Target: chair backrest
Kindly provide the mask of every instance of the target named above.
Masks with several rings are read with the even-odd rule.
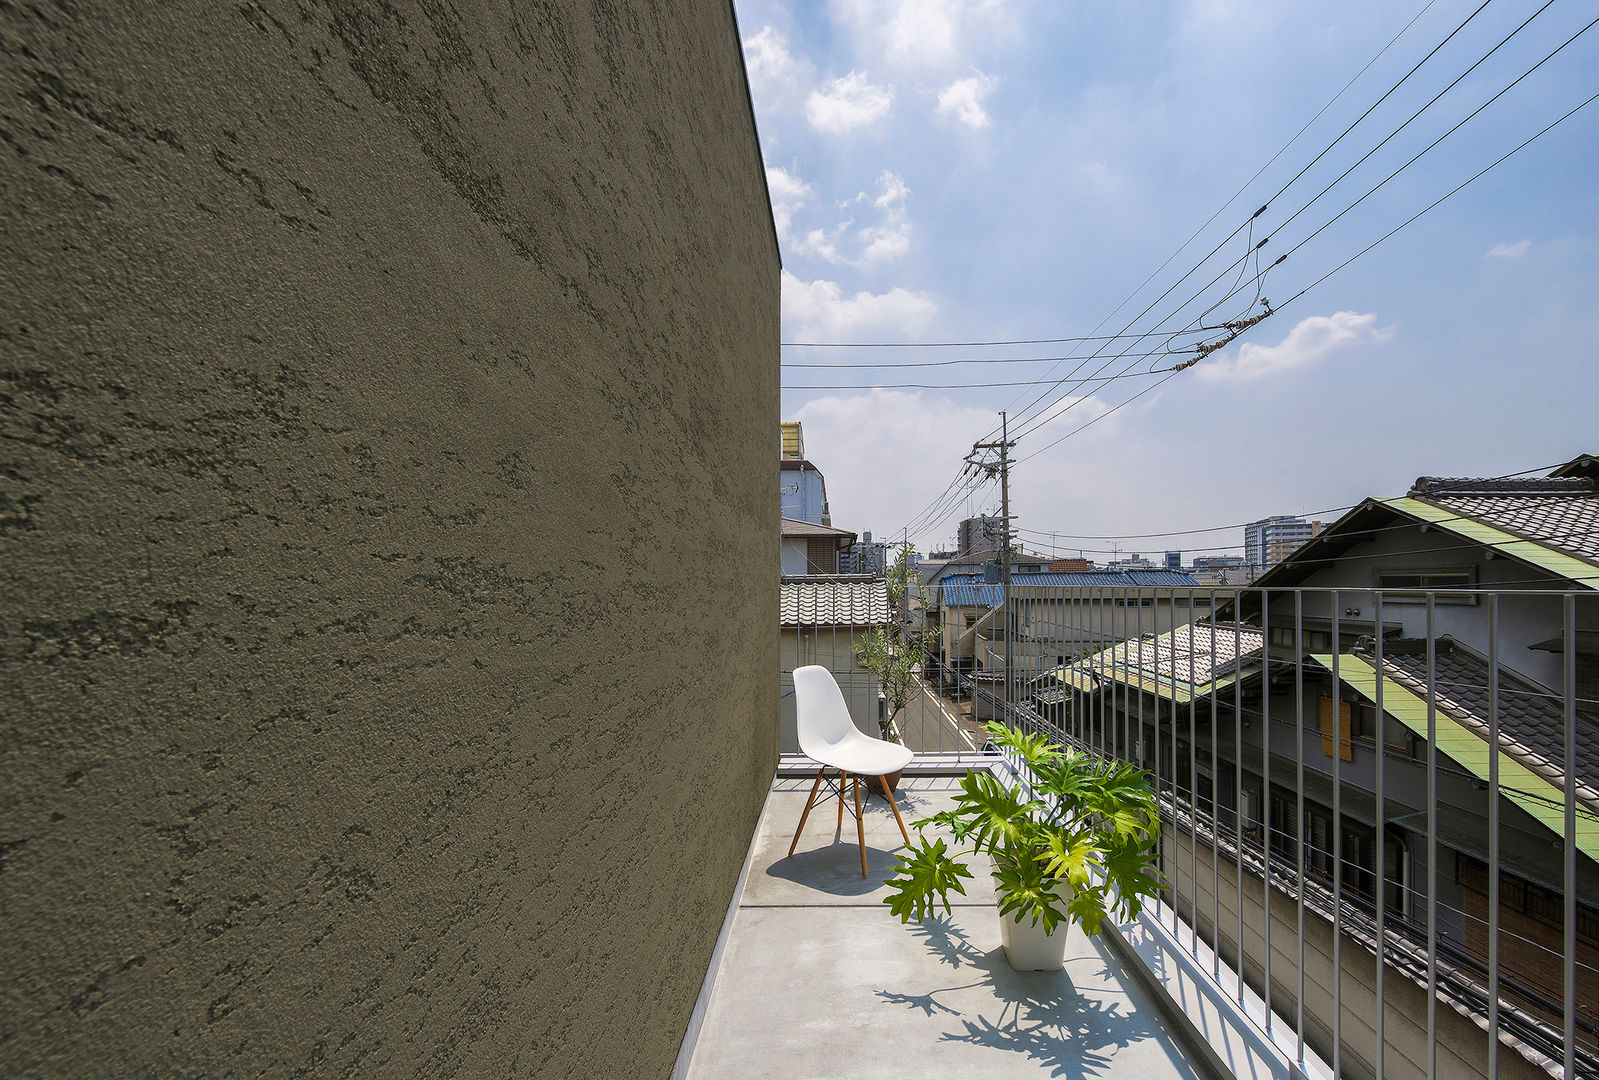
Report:
[[[814,758],[829,746],[835,746],[856,731],[840,688],[829,669],[819,665],[797,667],[793,673],[795,692],[798,742],[802,752]]]

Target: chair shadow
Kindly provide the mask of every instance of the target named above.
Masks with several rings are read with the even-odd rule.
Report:
[[[945,916],[929,918],[912,930],[950,967],[970,969],[970,981],[921,993],[876,990],[882,1000],[916,1010],[928,1016],[946,1015],[954,1026],[940,1036],[941,1041],[977,1045],[1024,1055],[1050,1070],[1050,1075],[1081,1080],[1106,1075],[1117,1050],[1154,1038],[1176,1050],[1159,1024],[1117,1002],[1078,992],[1068,972],[1019,972],[1011,968],[1002,947],[983,952]],[[974,1015],[940,1000],[940,995],[980,988],[991,994],[999,1009],[992,1015]],[[1108,963],[1097,975],[1111,974]],[[1094,961],[1093,956],[1067,962]]]
[[[868,872],[866,878],[861,876],[860,857],[854,834],[846,830],[847,835],[841,839],[836,835],[826,846],[796,851],[794,855],[781,858],[766,868],[766,876],[785,880],[832,895],[850,897],[861,896],[878,890],[891,875],[899,853],[866,846]]]

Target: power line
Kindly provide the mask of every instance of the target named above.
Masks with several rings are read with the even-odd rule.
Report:
[[[1123,330],[1123,334],[1135,323],[1162,301],[1184,281],[1208,261],[1250,223],[1266,212],[1269,207],[1301,177],[1327,154],[1346,136],[1390,96],[1484,9],[1493,0],[1483,0],[1483,3],[1451,31],[1447,36],[1391,87],[1353,123],[1319,153],[1292,178],[1267,200],[1245,223],[1238,226],[1206,255],[1154,301],[1131,320]],[[1023,408],[1024,423],[1028,422],[1025,416],[1036,405],[1051,393],[1073,377],[1082,365],[1077,368],[1056,382],[1047,390]],[[1098,375],[1112,362],[1121,357],[1113,357],[1093,373]],[[1179,312],[1196,298],[1198,294],[1178,307]],[[1053,401],[1050,406],[1046,406],[1040,413],[1034,413],[1034,419],[1054,405]],[[1200,293],[1214,284],[1221,275],[1203,288]],[[1023,437],[1028,431],[1018,432],[1018,438]],[[1230,271],[1233,267],[1229,267],[1223,274]],[[1035,430],[1040,425],[1036,425],[1030,430]],[[1066,391],[1068,396],[1073,391]],[[1244,258],[1248,257],[1247,251]],[[1235,261],[1234,266],[1238,265]]]
[[[1233,530],[1254,524],[1261,519],[1217,526],[1142,534],[1071,534],[1063,532],[1040,532],[1036,530],[1018,530],[1041,536],[1056,536],[1071,539],[1106,540],[1125,540],[1152,539]],[[1536,473],[1545,474],[1567,463],[1561,461],[1488,477],[1461,478],[1471,482],[1455,489],[1443,488],[1434,489],[1439,493],[1448,494],[1468,490],[1470,486],[1480,482],[1516,479]],[[1305,512],[1296,516],[1307,517],[1345,512],[1358,506],[1366,500],[1362,499],[1356,503]]]
[[[1297,292],[1274,310],[1280,311],[1334,274],[1338,272],[1453,196],[1502,163],[1599,98],[1599,94],[1595,94],[1576,106],[1469,178],[1385,234]],[[1178,373],[1174,370],[1152,386],[1146,388],[1104,413],[1019,460],[1018,465],[1072,437],[1140,397],[1156,389]],[[1485,107],[1534,71],[1554,55],[1599,23],[1597,18],[1514,81],[1468,116],[1467,120],[1481,112]],[[1382,186],[1440,142],[1466,121],[1462,120],[1437,140],[1376,186]],[[1060,412],[1044,420],[1038,420],[1018,435],[1019,438],[1032,433],[1067,412],[1082,399],[1076,399]],[[1334,217],[1332,221],[1336,220],[1377,189],[1374,187],[1353,204]],[[1325,224],[1290,251],[1295,251],[1327,226]],[[1288,257],[1285,253],[1277,262]]]
[[[1280,306],[1285,307],[1423,216],[1569,118],[1599,99],[1599,93],[1596,93],[1463,182],[1415,214],[1301,289]]]
[[[923,348],[978,347],[1033,344],[1070,343],[1114,339],[1117,335],[1091,335],[1021,339],[926,342],[920,341],[877,342],[781,342],[781,347],[828,348]]]
[[[970,389],[1033,385],[1032,381],[938,384],[904,383],[880,384],[841,384],[796,386],[787,384],[780,389],[793,391],[824,390],[928,389],[935,390]],[[1129,378],[1144,378],[1167,372],[1180,370],[1179,366],[1119,374],[1084,380],[1090,382],[1104,383]]]
[[[1199,290],[1194,293],[1189,299],[1179,306],[1173,314],[1182,310],[1199,298],[1203,293],[1209,289],[1241,263],[1246,263],[1252,253],[1258,259],[1258,251],[1269,242],[1272,237],[1284,227],[1303,213],[1324,195],[1333,187],[1357,167],[1366,160],[1382,146],[1390,140],[1430,107],[1452,88],[1478,67],[1502,47],[1507,42],[1534,20],[1544,10],[1546,10],[1555,0],[1547,0],[1544,6],[1523,22],[1514,30],[1474,63],[1463,73],[1452,81],[1441,91],[1432,98],[1428,103],[1417,110],[1398,127],[1374,147],[1368,151],[1352,165],[1347,168],[1340,176],[1305,203],[1286,220],[1275,228],[1271,234],[1257,244],[1253,243],[1240,260],[1236,260],[1233,264],[1225,269]],[[1420,153],[1398,169],[1390,176],[1379,184],[1364,196],[1357,200],[1354,203],[1347,207],[1332,219],[1317,230],[1318,233],[1330,225],[1332,222],[1337,220],[1356,206],[1373,192],[1395,176],[1402,172],[1441,141],[1479,113],[1489,104],[1496,100],[1529,75],[1539,67],[1568,45],[1578,37],[1587,31],[1593,24],[1581,31],[1541,60],[1531,69],[1505,87],[1489,101],[1480,106],[1469,115],[1440,137]],[[1370,115],[1372,111],[1396,89],[1417,70],[1433,55],[1451,38],[1484,8],[1492,0],[1484,0],[1484,3],[1480,6],[1463,22],[1442,42],[1436,47],[1419,63],[1414,67],[1397,83],[1376,103],[1370,108],[1353,124],[1331,144],[1315,159],[1318,160],[1340,140],[1366,117]],[[1024,426],[1018,433],[1018,438],[1024,437],[1029,434],[1035,432],[1043,426],[1058,418],[1071,410],[1081,399],[1071,402],[1063,409],[1053,415],[1043,419],[1039,419],[1055,404],[1074,393],[1084,384],[1080,381],[1069,390],[1067,390],[1062,396],[1039,412],[1034,414],[1024,422],[1028,426]],[[1303,241],[1288,253],[1286,253],[1275,260],[1266,269],[1264,273],[1257,271],[1256,277],[1251,284],[1256,286],[1257,296],[1259,295],[1259,286],[1265,273],[1269,273],[1271,269],[1280,264],[1294,251],[1295,251],[1311,238],[1307,236],[1306,241]],[[1270,206],[1272,201],[1274,201],[1298,179],[1306,173],[1311,166],[1309,164],[1303,169],[1292,179],[1280,189],[1276,195],[1273,195],[1271,200],[1257,211],[1254,217],[1258,217],[1262,213]],[[1207,310],[1206,314],[1218,307],[1228,299],[1239,291],[1239,285],[1243,281],[1241,276],[1240,281],[1234,285],[1234,287],[1226,293]],[[1103,372],[1114,360],[1119,359],[1126,355],[1129,350],[1124,350],[1120,356],[1111,358],[1104,364],[1099,367],[1093,374],[1097,376]],[[1075,374],[1076,370],[1080,370],[1082,365],[1079,365],[1079,367],[1051,387],[1050,391],[1056,389],[1063,383],[1071,378]],[[1075,434],[1085,429],[1104,417],[1100,416],[1075,430],[1070,434]],[[1040,401],[1045,395],[1040,395],[1023,410],[1024,414]],[[1158,331],[1159,326],[1172,316],[1166,316],[1168,317],[1155,324],[1148,333],[1152,334]],[[1113,412],[1118,410],[1132,400],[1130,398],[1128,402],[1124,402],[1111,411]],[[1168,289],[1156,302],[1158,303],[1160,299],[1164,299],[1166,295],[1169,295],[1172,290]],[[1239,335],[1235,332],[1226,340],[1229,342]],[[1232,236],[1236,236],[1239,230],[1235,229],[1234,233],[1226,239],[1230,240]],[[1153,307],[1153,303],[1150,308],[1146,308],[1145,311],[1140,313],[1140,317]],[[1203,355],[1210,351],[1214,351],[1214,348],[1204,350]],[[1253,216],[1248,223],[1252,230]],[[1212,255],[1222,246],[1218,244],[1218,248],[1212,251]],[[1130,363],[1124,371],[1128,370],[1132,366]],[[1181,284],[1181,278],[1177,284]],[[1223,342],[1219,344],[1226,344],[1227,342]],[[1147,389],[1154,389],[1153,386]],[[1202,260],[1200,265],[1204,265]],[[1222,241],[1225,245],[1226,240]],[[1028,455],[1032,457],[1037,455]],[[1314,160],[1311,165],[1315,164]],[[1198,269],[1197,265],[1194,269]],[[1316,235],[1313,232],[1312,236]],[[1202,313],[1201,318],[1204,318]],[[1058,442],[1063,440],[1056,440]],[[1270,313],[1268,308],[1268,314]]]
[[[935,367],[965,364],[997,364],[1056,362],[1093,358],[1076,356],[1046,356],[1042,357],[970,357],[931,361],[814,363],[810,362],[784,362],[781,366],[786,369],[794,368],[819,369],[861,369]],[[1174,354],[1170,349],[1159,349],[1140,354],[1142,358]],[[1200,332],[1209,328],[1201,328],[1193,332]]]

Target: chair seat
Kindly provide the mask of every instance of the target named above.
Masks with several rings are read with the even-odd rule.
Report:
[[[903,769],[914,759],[914,753],[902,745],[872,738],[853,730],[838,742],[812,748],[810,756],[819,763],[839,769],[849,774],[871,776],[887,774]]]

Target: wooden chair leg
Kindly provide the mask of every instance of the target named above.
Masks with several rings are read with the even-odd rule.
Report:
[[[825,772],[825,768],[819,769],[812,789],[787,855],[792,856],[797,846],[798,840],[802,832],[809,813],[813,805]]]
[[[864,825],[860,787],[860,779],[858,775],[853,778],[854,784],[855,815],[857,819],[858,840],[862,869],[863,878],[868,877],[868,872],[864,833]]]
[[[847,773],[840,771],[838,795],[839,802],[836,829],[837,833],[841,835],[843,817],[845,806],[846,790],[849,777]]]
[[[907,831],[891,789],[885,781],[882,790],[891,805],[895,817],[907,847],[911,842]]]

